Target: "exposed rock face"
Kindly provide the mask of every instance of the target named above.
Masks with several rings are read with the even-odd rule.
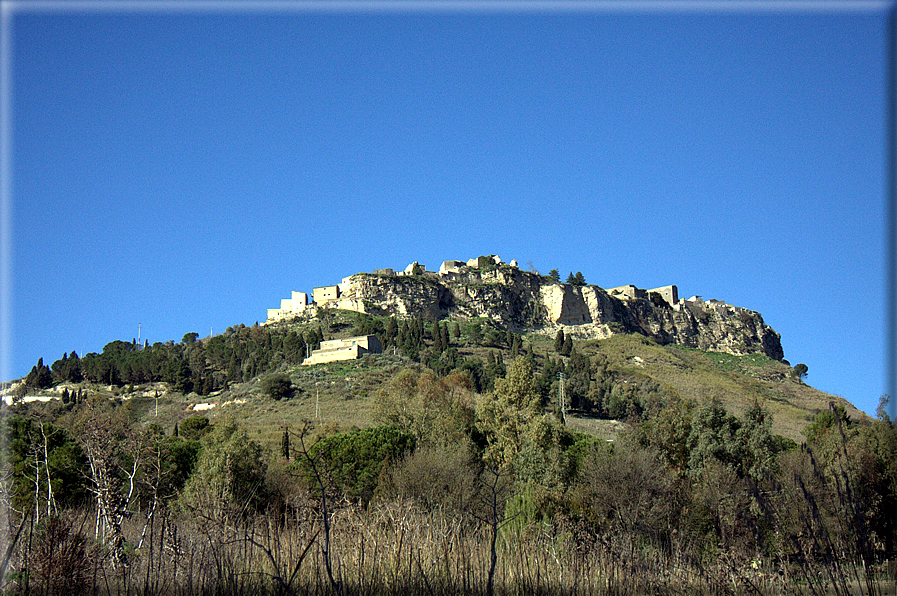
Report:
[[[672,306],[657,298],[619,300],[595,285],[577,286],[554,283],[552,279],[505,265],[489,270],[464,269],[459,273],[404,276],[360,273],[347,278],[340,285],[340,300],[333,306],[375,314],[416,315],[429,319],[487,317],[504,327],[518,331],[534,331],[554,334],[559,329],[580,338],[604,338],[616,333],[640,333],[651,337],[660,343],[678,343],[686,346],[735,354],[763,353],[774,359],[784,358],[779,334],[765,324],[760,313],[721,303],[695,303],[682,301]]]

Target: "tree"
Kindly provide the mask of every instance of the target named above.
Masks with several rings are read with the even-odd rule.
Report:
[[[578,271],[575,275],[574,278],[574,285],[579,286],[584,286],[586,285],[586,281],[582,273]]]
[[[494,391],[483,398],[477,408],[477,425],[487,438],[487,445],[484,458],[488,465],[500,468],[510,465],[520,451],[528,427],[539,417],[541,409],[541,397],[536,390],[535,380],[530,362],[522,357],[518,357],[511,364],[505,378],[496,379]]]
[[[554,349],[556,353],[561,353],[564,347],[565,341],[565,335],[563,329],[560,329],[556,335],[554,342]]]
[[[190,344],[195,342],[198,337],[198,333],[194,332],[189,332],[184,335],[182,339],[182,343],[186,344]]]
[[[186,440],[199,440],[207,433],[211,430],[209,420],[205,416],[197,415],[193,415],[182,421],[180,425],[175,427],[175,436],[179,436]]]
[[[290,460],[290,437],[288,428],[284,427],[283,433],[281,441],[281,454],[285,459]]]
[[[557,269],[553,269],[549,272],[549,276],[553,283],[559,283],[560,281],[560,275],[558,270]]]
[[[803,385],[803,380],[807,377],[808,373],[808,368],[806,364],[800,363],[793,367],[792,375],[794,379]]]
[[[576,278],[575,277],[573,273],[574,272],[570,272],[565,282],[566,284],[575,285]]]
[[[572,336],[565,336],[563,344],[559,354],[566,356],[571,356],[573,352],[573,347]]]
[[[43,364],[42,358],[39,358],[37,364],[31,370],[25,379],[25,385],[29,387],[41,389],[48,388],[53,385],[53,378],[50,368]]]
[[[267,501],[267,487],[266,482],[267,464],[264,447],[249,437],[245,430],[238,428],[232,421],[217,422],[211,431],[202,438],[202,446],[193,472],[185,484],[179,500],[180,504],[188,510],[201,510],[208,519],[213,519],[228,510],[239,515],[263,508]]]
[[[279,400],[283,398],[293,396],[294,388],[288,375],[281,373],[275,373],[264,378],[261,383],[261,388],[264,393],[274,399]]]
[[[350,498],[358,499],[366,505],[372,498],[386,466],[392,461],[400,459],[405,453],[413,451],[415,444],[414,436],[409,432],[392,425],[385,425],[336,434],[320,439],[308,449],[307,459],[313,460],[342,493]],[[309,466],[309,461],[302,462],[297,460],[296,466],[300,470],[304,471],[308,480],[312,482],[315,470]]]

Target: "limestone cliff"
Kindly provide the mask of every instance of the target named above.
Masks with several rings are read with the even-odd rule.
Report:
[[[618,333],[640,333],[651,337],[660,343],[676,343],[705,350],[719,351],[735,354],[763,353],[774,359],[784,358],[779,334],[765,324],[759,313],[719,302],[694,302],[681,300],[671,306],[654,293],[647,298],[619,298],[594,285],[578,286],[555,283],[550,278],[506,265],[484,269],[464,268],[460,272],[447,274],[397,275],[360,273],[344,279],[340,286],[340,298],[325,306],[378,314],[415,315],[430,319],[486,317],[503,327],[518,331],[554,333],[560,328],[578,338],[603,338]]]

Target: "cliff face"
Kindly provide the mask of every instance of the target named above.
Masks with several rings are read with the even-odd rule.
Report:
[[[675,343],[696,348],[737,354],[762,353],[779,360],[784,358],[779,334],[765,324],[760,313],[721,303],[697,303],[682,301],[671,306],[655,295],[648,299],[619,299],[592,285],[579,287],[551,282],[549,278],[504,265],[490,270],[465,269],[460,273],[443,275],[429,274],[409,276],[357,274],[345,279],[340,286],[340,299],[329,306],[376,314],[415,315],[429,319],[486,317],[511,330],[555,333],[559,329],[580,338],[604,338],[616,333],[640,333],[651,337],[660,343]]]

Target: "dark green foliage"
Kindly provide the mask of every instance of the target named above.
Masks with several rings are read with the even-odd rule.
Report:
[[[284,427],[280,446],[281,456],[286,459],[289,460],[291,456],[290,445],[290,435],[288,427]]]
[[[261,388],[265,395],[278,400],[292,396],[295,390],[289,376],[283,373],[274,373],[263,378],[261,382]]]
[[[584,286],[586,285],[586,281],[582,273],[581,272],[577,272],[574,277],[573,284],[573,285],[578,286]]]
[[[832,431],[837,429],[841,424],[848,428],[852,422],[846,412],[845,408],[839,404],[833,404],[831,409],[817,413],[813,421],[803,432],[807,440],[807,445],[814,445],[822,442]]]
[[[284,363],[299,364],[305,356],[307,341],[314,350],[323,339],[323,331],[317,326],[300,331],[238,325],[227,329],[225,333],[200,341],[195,333],[186,334],[182,343],[166,342],[143,347],[131,342],[114,341],[104,346],[101,354],[91,353],[80,359],[75,352],[53,363],[52,376],[56,382],[66,381],[78,382],[83,379],[93,382],[118,386],[163,381],[169,383],[174,390],[184,393],[195,391],[201,395],[208,395],[229,383],[245,381],[274,369]]]
[[[480,344],[483,338],[481,325],[478,321],[474,321],[468,326],[467,330],[467,334],[472,344]]]
[[[565,340],[565,335],[563,329],[558,331],[554,340],[554,351],[560,354],[564,348]]]
[[[80,359],[77,353],[73,351],[71,354],[65,353],[62,359],[56,361],[52,364],[51,369],[54,382],[58,383],[63,381],[80,382],[83,378],[81,367]]]
[[[556,269],[552,269],[548,274],[550,279],[555,283],[559,283],[560,281],[560,275],[558,270]]]
[[[35,492],[41,500],[47,496],[47,476],[49,472],[52,491],[57,506],[64,507],[82,502],[86,495],[85,480],[86,472],[86,462],[80,447],[63,428],[48,422],[41,423],[33,418],[15,416],[3,419],[4,460],[8,462],[12,475],[13,503],[19,508],[27,509],[34,506]],[[36,492],[35,477],[38,485]]]
[[[473,385],[474,390],[479,393],[487,391],[494,379],[488,374],[486,369],[481,361],[475,358],[465,358],[457,369],[469,376]]]
[[[184,335],[182,339],[182,343],[186,344],[190,344],[195,342],[198,338],[199,334],[195,332],[189,332]]]
[[[347,496],[367,503],[374,494],[383,466],[392,461],[396,461],[414,448],[414,437],[410,432],[402,430],[394,426],[387,425],[337,434],[321,439],[309,448],[309,455],[318,462],[337,488]],[[300,461],[296,463],[304,468],[308,474],[308,464]]]
[[[388,317],[384,326],[384,334],[382,341],[385,350],[395,345],[398,343],[399,327],[395,317]]]
[[[573,349],[573,342],[572,337],[568,335],[564,338],[564,342],[559,352],[562,356],[571,356]]]
[[[263,509],[267,502],[268,491],[266,482],[267,466],[264,450],[259,443],[249,438],[244,430],[231,423],[216,423],[212,431],[206,434],[201,441],[201,448],[192,473],[186,483],[179,499],[181,506],[189,510],[202,511],[205,516],[221,509],[227,509],[239,515]]]
[[[488,362],[486,368],[487,375],[493,379],[504,377],[506,372],[501,352],[496,350],[497,351],[489,351]]]
[[[43,364],[42,358],[40,358],[35,366],[31,370],[25,379],[25,385],[30,388],[41,389],[48,388],[53,385],[53,378],[50,368]]]
[[[714,399],[704,404],[695,411],[692,422],[692,426],[688,441],[690,449],[689,464],[689,469],[694,472],[699,472],[710,460],[715,460],[740,472],[742,450],[740,443],[737,439],[740,423],[734,416],[729,415],[718,400]]]
[[[198,415],[193,415],[183,420],[176,428],[175,435],[187,440],[193,440],[198,441],[211,430],[209,419],[204,416]]]
[[[792,375],[798,382],[802,383],[808,374],[808,368],[806,364],[801,363],[794,366],[792,371]]]
[[[161,483],[158,488],[160,497],[167,499],[175,497],[182,488],[194,470],[200,450],[201,442],[196,438],[188,438],[176,436],[157,437],[155,446],[159,454],[159,464],[161,469],[159,473]],[[209,426],[204,429],[210,430]],[[207,433],[203,432],[199,436]]]

